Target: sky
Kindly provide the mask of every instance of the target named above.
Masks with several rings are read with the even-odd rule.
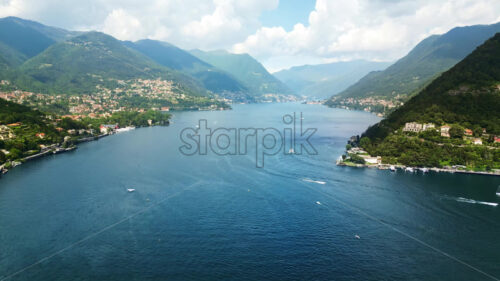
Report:
[[[147,38],[169,42],[182,48],[208,50],[223,49],[237,53],[248,53],[258,59],[271,72],[298,65],[323,63],[361,59],[380,61],[393,61],[403,56],[421,40],[432,34],[442,34],[454,27],[478,24],[492,24],[500,21],[500,0],[494,0],[140,0],[0,0],[0,17],[16,16],[71,30],[98,30],[109,34],[121,40],[137,40]]]

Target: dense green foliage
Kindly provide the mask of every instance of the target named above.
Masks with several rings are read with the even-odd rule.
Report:
[[[125,111],[117,112],[113,113],[110,117],[104,118],[99,118],[95,119],[85,118],[83,122],[93,128],[98,129],[101,124],[117,124],[121,128],[129,126],[143,127],[149,125],[148,120],[151,120],[152,124],[159,125],[166,125],[171,117],[170,114],[150,110],[145,112],[140,113],[140,112]]]
[[[10,130],[15,134],[15,138],[10,140],[0,141],[0,149],[4,149],[11,152],[6,157],[4,160],[10,159],[14,160],[29,155],[30,152],[40,150],[39,144],[48,144],[61,142],[64,136],[61,132],[57,131],[53,125],[46,119],[44,114],[38,111],[32,110],[28,107],[0,99],[0,124],[4,125],[7,124],[17,123],[19,124],[9,126]],[[45,134],[45,137],[42,139],[36,136],[39,132]]]
[[[484,146],[458,146],[451,143],[440,144],[425,140],[418,137],[410,137],[400,134],[391,134],[381,142],[371,146],[363,147],[372,155],[381,155],[384,163],[401,164],[410,166],[425,167],[438,167],[460,165],[464,166],[474,170],[483,170],[500,169],[500,149],[494,149]]]
[[[310,65],[298,66],[272,74],[279,79],[295,92],[303,96],[322,99],[327,98],[340,92],[356,82],[371,71],[382,70],[390,64],[386,62],[376,62],[361,60],[354,60],[354,61],[330,63],[328,64]]]
[[[473,130],[475,137],[479,136],[484,128],[491,137],[482,141],[493,147],[492,136],[500,134],[500,32],[480,46],[462,61],[436,79],[417,95],[382,121],[367,130],[364,135],[370,138],[372,143],[362,145],[370,154],[384,156],[386,161],[419,166],[441,166],[445,164],[462,165],[470,166],[478,169],[495,168],[500,168],[500,154],[499,149],[468,145],[462,140],[464,127]],[[437,125],[452,124],[450,131],[451,139],[443,138],[436,132],[425,132],[413,137],[406,134],[402,134],[400,130],[406,122],[415,122],[432,123]]]
[[[429,37],[421,42],[407,55],[383,71],[373,72],[365,76],[358,82],[339,94],[341,97],[349,97],[360,98],[372,96],[381,97],[389,99],[399,95],[411,96],[416,93],[424,87],[437,76],[450,68],[469,54],[478,46],[497,32],[500,32],[500,23],[490,25],[480,25],[455,28],[444,34],[439,36],[435,35]]]
[[[76,35],[76,32],[72,32],[57,28],[46,26],[35,22],[14,17],[0,18],[0,56],[12,67],[18,66],[28,59],[37,55],[57,41],[64,40]]]
[[[256,60],[248,54],[232,54],[225,51],[217,51],[205,52],[198,50],[194,50],[190,52],[200,59],[230,74],[242,82],[244,86],[249,90],[251,95],[258,95],[270,93],[279,94],[291,94],[292,92],[285,84],[273,76]]]

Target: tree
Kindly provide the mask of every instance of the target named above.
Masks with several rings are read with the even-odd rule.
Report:
[[[347,143],[346,147],[345,147],[347,151],[351,149],[352,147],[352,145],[348,144]]]
[[[452,125],[450,129],[449,128],[449,133],[451,138],[462,138],[464,130],[461,126],[456,125]]]
[[[350,157],[351,162],[359,164],[365,164],[365,160],[361,157],[355,154],[351,154]]]
[[[369,149],[369,148],[371,145],[371,140],[367,137],[362,137],[359,142],[361,147],[365,149]]]
[[[4,163],[6,160],[7,159],[5,154],[1,151],[0,152],[0,163]]]

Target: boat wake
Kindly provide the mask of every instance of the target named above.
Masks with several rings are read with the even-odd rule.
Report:
[[[327,183],[323,181],[321,181],[314,180],[307,178],[303,178],[302,180],[306,182],[321,184],[323,185]]]
[[[458,202],[460,202],[474,204],[479,204],[491,206],[495,207],[499,204],[497,203],[483,201],[479,201],[471,199],[460,197],[459,197],[454,199]]]

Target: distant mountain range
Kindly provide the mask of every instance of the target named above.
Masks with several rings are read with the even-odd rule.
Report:
[[[0,61],[5,61],[11,67],[15,67],[20,65],[28,59],[38,54],[56,42],[68,39],[79,34],[78,32],[73,32],[53,27],[49,27],[33,21],[25,20],[13,17],[0,18]]]
[[[259,95],[271,93],[276,94],[293,94],[292,90],[288,88],[285,84],[272,75],[254,58],[247,54],[233,54],[222,50],[206,52],[199,50],[192,50],[191,54],[208,63],[232,75],[237,79],[242,82],[244,86],[248,89],[251,95]]]
[[[387,62],[377,62],[362,60],[353,60],[355,61],[328,63],[329,64],[310,65],[296,66],[286,70],[282,70],[272,74],[286,84],[290,89],[303,96],[310,98],[324,99],[341,92],[367,74],[372,71],[382,70],[391,64]]]
[[[112,87],[121,80],[144,78],[161,78],[175,82],[178,89],[189,95],[208,95],[215,94],[238,101],[256,101],[255,97],[270,93],[288,95],[292,93],[285,85],[268,73],[262,65],[248,55],[235,55],[225,52],[223,57],[218,56],[219,52],[206,52],[196,51],[194,55],[169,43],[151,40],[141,40],[136,42],[120,41],[106,34],[97,32],[77,32],[46,26],[36,22],[13,17],[0,19],[0,80],[8,80],[12,82],[9,86],[25,90],[44,93],[90,93],[100,86]],[[223,63],[217,60],[222,59]]]
[[[56,93],[91,93],[95,91],[96,85],[107,85],[112,86],[120,81],[138,78],[147,78],[151,79],[160,78],[175,81],[189,94],[203,94],[203,87],[193,78],[157,64],[143,55],[124,46],[121,42],[110,36],[99,32],[88,32],[65,41],[53,44],[41,53],[25,62],[18,69],[22,76],[30,79],[21,81],[17,80],[17,84],[22,85],[30,89],[38,89],[43,92]]]
[[[433,35],[423,40],[405,56],[389,67],[382,71],[371,72],[360,80],[339,94],[337,98],[353,98],[378,97],[389,99],[396,97],[397,95],[410,96],[416,93],[424,87],[434,79],[441,73],[449,69],[473,51],[474,49],[496,33],[500,31],[500,23],[489,25],[479,25],[454,28],[448,32],[442,35]]]

